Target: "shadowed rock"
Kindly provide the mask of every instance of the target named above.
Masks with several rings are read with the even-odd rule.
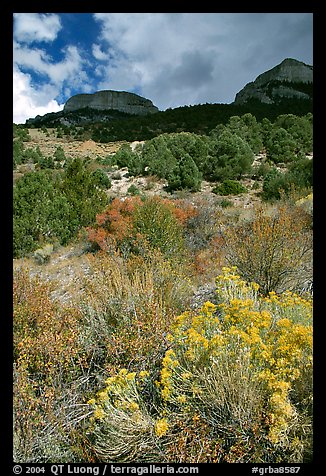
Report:
[[[308,99],[312,99],[312,95],[310,94],[308,85],[313,83],[313,67],[297,60],[288,58],[270,70],[263,73],[256,78],[255,81],[249,83],[236,95],[234,104],[243,104],[252,99],[256,99],[264,103],[272,104],[283,98]]]

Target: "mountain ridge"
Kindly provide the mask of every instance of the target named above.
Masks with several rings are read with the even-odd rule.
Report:
[[[121,129],[139,131],[133,139],[137,140],[149,138],[156,134],[155,130],[163,132],[183,130],[204,133],[208,131],[211,123],[223,123],[231,115],[239,115],[249,112],[255,115],[258,119],[262,117],[273,118],[280,114],[292,113],[297,114],[312,112],[313,86],[312,78],[313,72],[313,67],[297,60],[287,58],[273,68],[259,75],[254,81],[247,84],[236,96],[235,101],[228,104],[218,103],[210,103],[179,107],[162,111],[158,110],[149,99],[144,98],[133,93],[107,90],[89,94],[79,94],[68,99],[63,110],[55,113],[49,113],[26,120],[25,126],[31,127],[84,126],[91,125],[100,127],[105,124],[112,129],[119,129],[118,135],[114,132],[109,135],[121,138]]]
[[[285,98],[312,99],[313,67],[297,60],[290,58],[286,58],[281,63],[257,76],[255,80],[246,84],[243,89],[238,92],[235,97],[234,104],[243,104],[253,99],[256,99],[265,104],[274,104]],[[312,87],[309,89],[308,85]]]
[[[91,94],[78,94],[73,96],[68,99],[64,106],[64,111],[74,111],[88,107],[99,111],[106,110],[117,110],[124,113],[135,115],[143,115],[152,114],[158,112],[158,108],[153,105],[152,101],[136,94],[124,91],[102,90]]]

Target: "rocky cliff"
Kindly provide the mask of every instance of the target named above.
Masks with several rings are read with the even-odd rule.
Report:
[[[312,99],[313,67],[297,60],[288,58],[270,70],[263,73],[257,77],[254,81],[249,83],[236,95],[234,104],[243,104],[252,99],[256,99],[264,103],[271,104],[279,102],[283,98]]]
[[[158,109],[151,101],[136,94],[127,92],[119,91],[105,90],[103,91],[99,91],[92,94],[78,94],[70,98],[66,103],[64,107],[64,111],[73,111],[87,107],[98,110],[107,110],[111,109],[130,114],[139,115],[143,115],[152,114],[158,112]]]

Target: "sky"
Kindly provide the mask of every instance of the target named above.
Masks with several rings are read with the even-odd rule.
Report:
[[[313,13],[13,13],[13,123],[25,123],[26,119],[63,109],[64,104],[71,96],[81,93],[90,93],[107,89],[132,92],[149,99],[161,110],[187,105],[211,103],[230,103],[234,101],[236,93],[260,74],[274,67],[286,58],[293,58],[308,64],[313,65]]]

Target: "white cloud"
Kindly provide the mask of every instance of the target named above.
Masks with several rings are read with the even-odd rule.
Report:
[[[44,87],[35,89],[35,88],[31,86],[31,79],[29,75],[16,69],[13,74],[13,122],[17,124],[21,123],[25,123],[26,119],[34,117],[37,115],[43,115],[50,112],[57,112],[63,109],[63,104],[59,105],[57,101],[51,98],[55,97],[59,93],[50,86],[46,85]]]
[[[99,86],[114,89],[140,90],[142,94],[151,99],[160,108],[173,107],[178,105],[208,101],[217,102],[220,83],[224,76],[219,66],[225,47],[224,36],[228,28],[225,16],[206,13],[201,14],[193,13],[140,13],[124,14],[114,13],[110,14],[99,13],[94,15],[101,28],[100,38],[104,45],[108,45],[112,52],[111,59],[107,62],[105,75]],[[211,88],[211,98],[205,97],[204,83],[206,88]]]
[[[218,65],[221,52],[225,46],[222,42],[223,35],[225,31],[225,24],[222,17],[217,17],[213,14],[175,13],[134,13],[128,14],[110,13],[98,13],[93,15],[102,30],[99,38],[104,46],[111,51],[110,59],[106,64],[103,79],[99,84],[99,88],[137,90],[150,99],[160,108],[173,107],[181,104],[198,102],[206,94],[201,84],[206,84],[207,89],[215,80],[214,99],[218,100],[218,88],[219,78]]]
[[[44,50],[37,48],[31,48],[16,42],[14,42],[13,52],[13,56],[14,64],[18,65],[22,67],[31,69],[40,74],[48,75],[48,67],[50,59]]]
[[[76,46],[67,46],[64,51],[65,57],[60,61],[56,62],[52,62],[52,58],[48,56],[43,49],[35,48],[31,48],[27,46],[23,46],[16,42],[14,42],[14,52],[13,56],[14,62],[17,66],[30,69],[37,73],[47,76],[50,82],[58,85],[69,79],[69,80],[80,81],[85,78],[80,73],[82,69],[84,61]]]
[[[92,53],[96,60],[103,61],[109,59],[109,54],[102,51],[101,47],[97,44],[93,44],[92,47]]]
[[[194,104],[200,102],[232,102],[237,92],[248,82],[254,80],[257,75],[274,66],[288,56],[303,60],[295,52],[300,37],[299,30],[309,32],[305,38],[308,54],[312,52],[311,31],[309,24],[309,14],[194,13],[95,13],[94,17],[101,29],[98,41],[99,48],[110,52],[110,58],[99,71],[103,71],[104,75],[98,86],[113,89],[137,90],[146,97],[150,98],[159,108],[174,107],[184,104]],[[285,35],[284,26],[287,38],[280,46],[278,37]],[[287,33],[288,17],[291,18],[291,30]],[[256,54],[262,44],[262,51]]]
[[[48,54],[46,45],[35,46],[34,42],[51,42],[55,40],[62,27],[60,17],[55,14],[14,13],[14,40],[13,44],[14,82],[13,98],[14,102],[14,121],[20,123],[31,117],[61,110],[63,105],[58,103],[57,96],[61,97],[62,90],[89,92],[91,88],[88,82],[88,78],[84,67],[88,64],[82,53],[75,45],[65,45],[61,52],[60,60],[55,59]]]
[[[84,61],[77,47],[71,45],[66,47],[64,51],[64,58],[60,61],[54,63],[43,49],[33,48],[14,42],[14,86],[13,90],[14,110],[14,122],[19,123],[25,122],[26,119],[50,112],[56,112],[62,109],[64,105],[60,105],[55,98],[60,95],[62,87],[67,83],[66,91],[77,89],[82,92],[90,92],[91,87],[88,83],[88,78],[86,73],[83,69]],[[36,82],[32,80],[32,76],[25,71],[30,71],[44,76],[44,80]]]
[[[62,83],[67,80],[71,81],[72,80],[77,84],[81,83],[85,78],[82,72],[83,64],[84,62],[78,49],[76,46],[67,46],[65,51],[65,55],[64,59],[60,62],[48,64],[48,75],[51,81],[52,82],[58,84]]]
[[[51,14],[43,13],[14,13],[14,36],[17,41],[30,43],[36,41],[40,42],[41,41],[49,42],[55,40],[62,27],[59,15],[49,13]]]

